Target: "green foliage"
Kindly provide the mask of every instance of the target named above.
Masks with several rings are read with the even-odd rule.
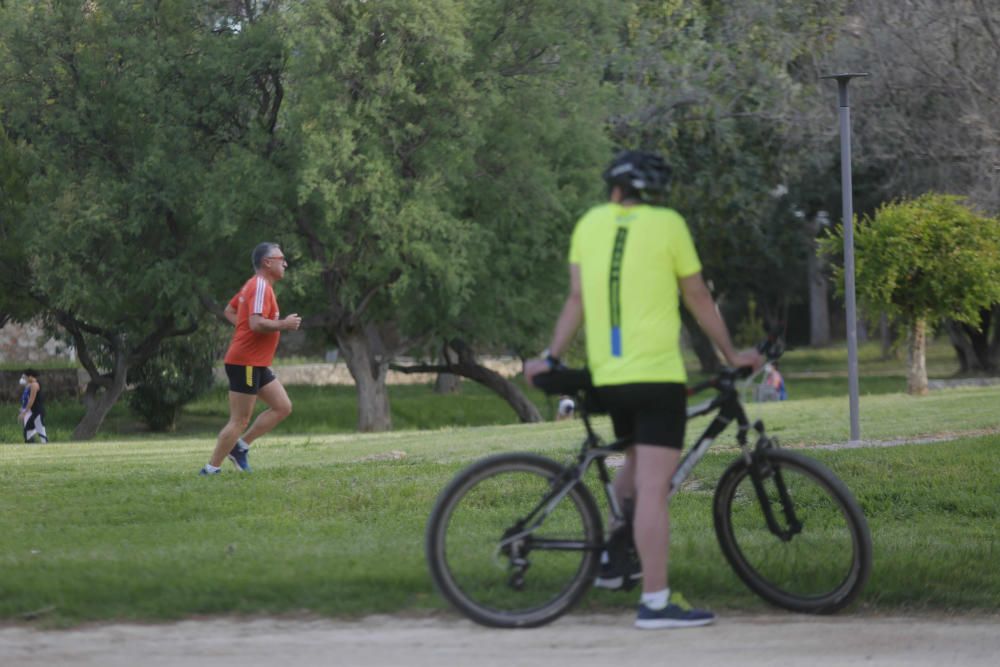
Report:
[[[602,84],[598,75],[614,52],[614,29],[623,12],[620,3],[603,0],[568,3],[549,1],[532,3],[527,11],[518,11],[508,2],[479,2],[470,39],[477,55],[472,75],[482,84],[482,143],[474,153],[477,185],[460,193],[465,211],[484,233],[483,252],[472,268],[474,278],[469,299],[456,316],[439,323],[483,347],[536,354],[550,335],[553,318],[565,296],[567,284],[566,256],[571,230],[579,216],[605,196],[600,174],[613,151],[604,130],[613,91]]]
[[[0,272],[0,327],[9,318],[21,320],[28,319],[38,311],[38,304],[31,299],[24,272],[12,268],[25,266],[28,262],[26,243],[29,231],[17,222],[28,201],[28,188],[32,167],[26,142],[16,142],[7,135],[0,115],[0,266],[7,268]]]
[[[747,308],[746,315],[736,328],[733,334],[733,340],[736,345],[743,348],[752,347],[759,343],[763,337],[766,330],[764,321],[758,312],[756,300],[751,296],[747,303]]]
[[[537,302],[552,304],[565,283],[563,261],[569,227],[592,194],[605,153],[601,127],[604,109],[592,48],[609,33],[603,11],[614,4],[603,0],[573,3],[543,1],[519,8],[510,3],[491,1],[428,3],[414,0],[375,3],[304,3],[288,8],[296,46],[289,61],[288,78],[295,91],[283,109],[297,161],[298,216],[294,228],[310,251],[295,276],[314,308],[397,330],[412,338],[464,335],[474,344],[516,345],[548,328],[551,316]],[[595,41],[584,44],[578,35],[589,34]]]
[[[104,0],[95,3],[11,2],[0,9],[0,121],[24,164],[36,166],[26,184],[24,201],[3,224],[14,227],[24,253],[18,278],[27,294],[62,323],[75,329],[78,354],[96,384],[121,386],[122,372],[153,354],[162,339],[188,331],[202,311],[201,297],[216,297],[217,284],[235,286],[248,269],[247,255],[266,227],[282,214],[286,185],[269,153],[280,87],[276,74],[283,58],[283,46],[268,17],[243,18],[239,30],[223,30],[226,8],[194,0],[137,3],[126,0]],[[94,426],[92,418],[81,435]]]
[[[1000,301],[1000,221],[980,215],[964,204],[964,197],[929,193],[916,198],[886,204],[854,227],[856,285],[861,300],[874,312],[882,310],[909,323],[924,319],[930,323],[949,318],[979,327],[981,309]],[[839,227],[824,243],[823,249],[830,254],[839,254],[843,246],[843,228]],[[843,294],[843,267],[836,268],[837,287]]]
[[[12,47],[6,63],[7,132],[27,144],[31,156],[44,167],[30,182],[28,205],[18,223],[32,230],[29,242],[34,287],[51,307],[79,313],[93,324],[141,334],[164,317],[180,320],[199,309],[197,294],[210,289],[205,281],[220,254],[217,245],[262,214],[255,205],[270,198],[272,211],[276,192],[268,187],[269,165],[247,153],[265,138],[258,111],[260,92],[254,84],[282,53],[273,38],[269,52],[258,45],[264,29],[254,26],[237,35],[213,34],[210,25],[201,25],[200,2],[176,0],[150,5],[111,1],[95,3],[90,11],[66,3],[39,4],[30,10],[16,5],[4,10],[3,40]],[[142,311],[144,318],[126,316]]]
[[[172,339],[162,344],[156,355],[129,371],[128,378],[133,387],[128,395],[128,407],[154,432],[173,431],[182,408],[208,391],[214,383],[213,369],[224,346],[223,334],[219,326],[209,326],[180,340]]]
[[[804,62],[828,48],[829,36],[841,18],[842,2],[804,2],[759,0],[737,3],[628,1],[630,14],[622,46],[609,68],[608,78],[618,92],[610,127],[613,140],[620,145],[655,148],[664,152],[675,167],[675,184],[669,201],[690,224],[707,276],[712,282],[716,293],[742,305],[753,294],[766,320],[781,320],[786,305],[803,299],[807,259],[813,243],[802,218],[797,182],[828,138],[807,121],[820,101],[812,84],[815,74]]]
[[[349,313],[373,290],[379,297],[372,306],[377,318],[393,318],[393,305],[407,312],[435,311],[466,290],[469,254],[479,241],[472,226],[458,216],[447,189],[468,173],[468,146],[476,140],[475,93],[462,71],[470,55],[463,38],[464,22],[453,3],[330,3],[304,3],[290,8],[290,25],[298,44],[289,62],[289,74],[296,91],[284,108],[298,163],[298,199],[304,215],[296,223],[306,239],[324,248],[321,255],[314,251],[298,265],[295,280],[309,280],[304,288],[317,308],[328,309],[334,299]],[[334,272],[335,284],[316,282],[316,275]]]

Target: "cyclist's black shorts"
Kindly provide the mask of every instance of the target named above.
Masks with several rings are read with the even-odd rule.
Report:
[[[265,367],[225,364],[225,368],[229,381],[230,391],[240,393],[256,395],[260,389],[276,379],[270,368]]]
[[[679,449],[683,448],[686,421],[687,391],[683,383],[636,383],[632,384],[600,386],[595,389],[602,407],[611,415],[616,438],[630,438],[634,443],[664,446]]]

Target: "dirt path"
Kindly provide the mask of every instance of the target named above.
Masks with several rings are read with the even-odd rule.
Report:
[[[723,617],[715,626],[686,630],[640,631],[630,628],[632,615],[592,616],[576,614],[537,630],[501,631],[482,628],[456,618],[417,618],[374,616],[357,621],[249,619],[192,620],[164,625],[99,625],[64,631],[41,631],[20,627],[0,628],[0,665],[7,667],[135,667],[197,666],[218,667],[405,666],[539,667],[570,666],[682,665],[686,667],[737,665],[747,667],[778,665],[908,667],[955,665],[963,667],[996,666],[1000,650],[1000,615],[935,619],[927,617],[808,617],[779,614]]]

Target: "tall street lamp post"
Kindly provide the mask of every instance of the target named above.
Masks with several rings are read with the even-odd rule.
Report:
[[[851,125],[848,86],[851,79],[857,77],[868,77],[869,73],[844,73],[819,77],[823,79],[835,79],[838,85],[841,156],[842,199],[843,206],[845,298],[846,302],[850,415],[850,442],[855,443],[860,442],[857,320],[855,286],[855,267],[853,233],[853,207],[851,157]]]

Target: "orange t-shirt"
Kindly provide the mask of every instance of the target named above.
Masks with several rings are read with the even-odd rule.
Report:
[[[271,365],[280,337],[280,332],[260,333],[251,330],[249,324],[249,315],[256,314],[271,320],[279,319],[280,314],[273,288],[265,279],[259,276],[254,276],[249,279],[229,303],[237,312],[237,322],[233,338],[224,359],[224,364],[265,367]]]

